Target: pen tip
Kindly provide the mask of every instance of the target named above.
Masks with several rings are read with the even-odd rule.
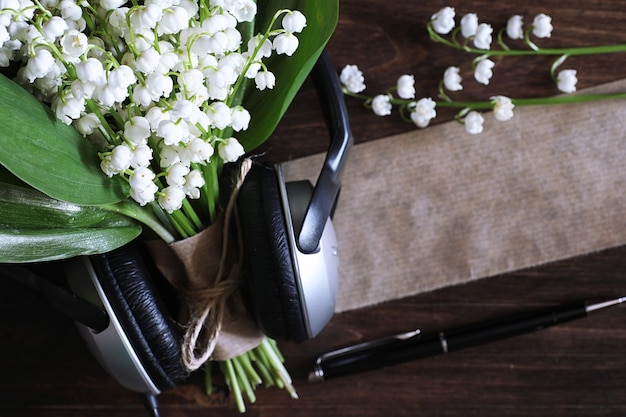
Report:
[[[323,376],[319,374],[319,372],[313,371],[309,373],[308,377],[308,381],[311,382],[320,382],[324,380]]]

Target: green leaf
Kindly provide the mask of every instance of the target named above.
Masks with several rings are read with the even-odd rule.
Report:
[[[106,252],[114,249],[136,238],[141,233],[142,227],[125,216],[95,207],[85,207],[53,199],[38,191],[0,181],[0,257],[0,262],[10,263],[43,261],[67,258],[75,256]]]
[[[296,52],[290,57],[274,55],[266,61],[268,69],[274,73],[276,77],[275,89],[259,91],[251,82],[243,102],[252,116],[248,130],[239,133],[237,138],[248,152],[261,144],[271,135],[314,65],[337,25],[339,7],[338,0],[259,0],[256,21],[256,31],[265,31],[274,15],[280,9],[300,10],[307,17],[307,25],[301,34],[298,34],[299,46]]]
[[[109,178],[100,171],[100,161],[95,147],[72,127],[61,122],[49,108],[32,95],[4,75],[0,75],[0,163],[15,175],[28,184],[53,198],[73,203],[86,205],[115,203],[127,197],[124,187],[124,183],[117,178]]]

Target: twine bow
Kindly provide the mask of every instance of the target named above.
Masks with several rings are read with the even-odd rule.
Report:
[[[235,246],[231,240],[231,220],[235,207],[236,198],[246,176],[252,166],[251,159],[245,159],[241,164],[234,188],[226,207],[214,224],[195,236],[167,245],[163,243],[152,242],[149,246],[158,267],[171,284],[183,293],[187,309],[184,313],[186,325],[182,349],[182,360],[187,369],[192,371],[197,369],[208,360],[225,360],[239,355],[257,346],[261,342],[263,335],[256,323],[249,315],[238,292],[242,281],[241,274],[243,259],[240,231],[237,227]],[[216,256],[219,252],[219,263],[216,263]]]

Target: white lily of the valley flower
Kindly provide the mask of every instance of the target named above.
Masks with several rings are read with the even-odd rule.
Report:
[[[477,49],[489,50],[491,46],[493,29],[491,25],[486,23],[480,23],[477,28],[475,36],[473,42]]]
[[[176,186],[168,186],[163,189],[159,194],[157,200],[162,209],[171,214],[175,211],[181,209],[183,201],[185,197],[185,193],[182,187]]]
[[[177,162],[168,167],[165,177],[166,181],[168,185],[183,186],[185,182],[185,177],[190,171],[190,167],[185,164],[181,162]]]
[[[578,81],[577,76],[577,71],[572,69],[567,69],[559,71],[557,75],[557,86],[560,91],[564,93],[572,93],[576,91],[576,85]]]
[[[156,132],[157,136],[161,137],[166,145],[177,145],[181,143],[186,143],[189,139],[189,128],[187,123],[184,120],[180,119],[176,121],[168,120],[162,121],[159,125]]]
[[[460,75],[460,68],[454,66],[450,66],[445,70],[443,80],[444,86],[447,90],[452,91],[460,91],[463,89],[462,82],[462,78]]]
[[[398,78],[397,83],[397,92],[399,97],[403,99],[411,99],[415,98],[415,79],[413,75],[405,74]]]
[[[58,8],[61,12],[61,17],[66,20],[77,21],[82,18],[82,10],[80,6],[73,0],[64,0],[59,3]]]
[[[218,153],[221,158],[226,162],[234,162],[245,153],[243,146],[239,142],[236,138],[231,137],[222,141],[218,144]]]
[[[551,17],[542,13],[534,17],[532,31],[535,36],[539,38],[549,38],[553,29],[551,22]]]
[[[189,154],[187,158],[190,162],[195,163],[208,163],[211,157],[214,153],[214,149],[212,145],[206,141],[200,138],[194,138],[185,149]]]
[[[76,60],[85,53],[89,44],[88,37],[83,33],[76,30],[71,30],[64,34],[60,41],[61,49],[63,54],[72,62]]]
[[[48,41],[53,42],[58,38],[62,36],[66,32],[68,28],[68,24],[64,19],[59,16],[53,16],[47,21],[42,25],[42,32],[44,36]]]
[[[346,65],[342,70],[340,74],[340,81],[349,92],[354,93],[359,93],[365,90],[364,76],[361,70],[355,65]]]
[[[86,113],[74,122],[74,126],[78,131],[80,133],[84,136],[88,136],[94,133],[94,132],[101,124],[100,120],[95,113]]]
[[[306,25],[306,17],[301,12],[297,10],[293,10],[286,13],[281,22],[284,29],[289,32],[294,33],[298,33],[302,31]]]
[[[133,157],[133,152],[128,145],[122,144],[113,148],[111,152],[111,165],[117,172],[121,172],[126,170],[130,168]]]
[[[473,13],[468,13],[462,17],[460,22],[461,28],[461,33],[463,37],[468,38],[475,35],[478,27],[478,18],[477,14]]]
[[[124,129],[124,135],[125,139],[129,141],[135,145],[145,144],[147,140],[151,133],[150,125],[149,120],[142,116],[134,116],[129,120],[125,122]]]
[[[436,13],[432,15],[431,20],[432,26],[434,31],[440,34],[444,35],[449,33],[455,26],[455,9],[451,7],[444,7]]]
[[[374,97],[371,104],[373,112],[377,115],[381,116],[385,116],[391,114],[392,106],[390,102],[390,97],[387,95],[382,95],[382,94]]]
[[[23,74],[31,83],[35,81],[35,79],[43,77],[51,71],[55,65],[55,60],[52,54],[47,48],[40,47],[35,50],[35,55],[29,59],[24,70]]]
[[[468,134],[476,135],[482,133],[483,130],[484,118],[481,113],[475,111],[471,111],[465,116],[464,121],[465,129]]]
[[[251,119],[251,114],[244,108],[240,106],[231,109],[231,125],[234,131],[238,131],[247,130]]]
[[[299,43],[298,38],[290,32],[285,32],[287,33],[280,34],[275,37],[273,43],[273,47],[278,54],[284,54],[290,57],[297,50]]]
[[[515,107],[510,98],[503,96],[495,96],[490,98],[495,102],[493,111],[495,116],[496,120],[501,121],[506,121],[511,119],[514,115],[513,111],[514,107]]]
[[[520,15],[514,15],[508,19],[507,23],[506,32],[508,37],[512,39],[524,39],[523,26],[523,17]]]
[[[436,105],[435,101],[430,98],[422,98],[416,102],[413,110],[410,114],[410,117],[416,126],[423,128],[427,127],[432,119],[436,117]]]
[[[205,182],[201,171],[197,169],[193,169],[185,178],[185,182],[183,186],[183,190],[188,197],[196,199],[200,197],[200,187],[204,186]]]
[[[103,65],[101,61],[95,58],[89,58],[84,61],[79,62],[75,67],[78,78],[85,82],[92,82],[98,85],[104,84],[105,78],[105,71]]]
[[[273,89],[275,82],[275,76],[272,72],[268,71],[259,71],[254,78],[255,79],[256,87],[260,90],[269,89]]]
[[[151,147],[146,144],[136,145],[133,151],[133,157],[131,161],[131,167],[134,168],[144,167],[148,167],[153,158],[153,151]]]
[[[488,85],[493,75],[492,69],[496,64],[491,60],[486,58],[479,61],[476,66],[474,74],[476,81],[484,85]]]

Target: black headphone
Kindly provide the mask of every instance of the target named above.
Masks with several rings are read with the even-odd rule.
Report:
[[[331,136],[331,144],[315,187],[309,181],[285,182],[280,165],[270,167],[255,163],[246,177],[237,198],[246,262],[246,279],[253,310],[263,331],[272,338],[300,342],[317,335],[334,313],[338,275],[337,243],[330,219],[340,190],[341,176],[348,152],[353,142],[342,92],[337,75],[324,51],[313,68],[312,74]],[[102,366],[126,388],[145,395],[151,415],[158,415],[155,395],[172,388],[184,381],[189,375],[181,360],[182,327],[172,318],[154,279],[156,273],[135,242],[104,254],[79,257],[69,261],[65,269],[71,293],[61,290],[26,268],[16,265],[3,265],[0,271],[41,292],[51,301],[77,321],[78,328],[91,350]]]

